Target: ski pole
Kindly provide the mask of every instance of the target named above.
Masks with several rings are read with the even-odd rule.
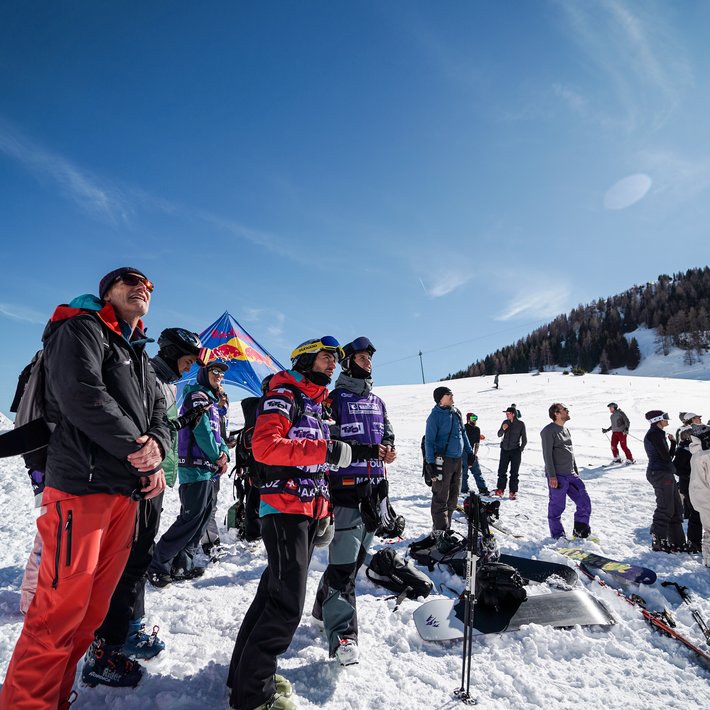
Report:
[[[671,581],[665,581],[661,583],[663,587],[673,586],[684,601],[690,608],[691,614],[703,633],[708,644],[710,644],[710,629],[698,609],[693,606],[687,587]]]
[[[472,492],[467,499],[468,507],[466,511],[468,520],[468,530],[466,572],[466,584],[464,592],[464,633],[462,655],[462,668],[461,687],[454,691],[454,695],[467,705],[477,705],[477,699],[471,697],[470,690],[470,679],[472,655],[472,644],[473,638],[472,627],[474,614],[476,565],[478,560],[474,546],[477,542],[480,516],[480,498]]]

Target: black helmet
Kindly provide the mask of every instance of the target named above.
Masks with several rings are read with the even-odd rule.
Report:
[[[376,351],[375,347],[367,337],[361,336],[343,346],[344,354],[346,358],[351,356],[356,353],[366,351],[372,356]]]
[[[610,402],[607,406],[608,407],[614,407],[614,409],[618,409],[618,404],[614,402]]]
[[[161,350],[174,346],[182,355],[194,355],[198,356],[203,346],[198,335],[196,333],[188,331],[182,328],[168,328],[162,331],[158,339],[158,345]]]
[[[269,390],[271,379],[273,378],[273,374],[269,374],[262,380],[261,385],[261,391],[263,395],[267,394]]]

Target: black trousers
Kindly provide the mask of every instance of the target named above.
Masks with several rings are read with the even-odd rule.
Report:
[[[510,463],[510,483],[509,492],[516,493],[518,489],[518,479],[522,453],[519,447],[512,450],[501,449],[498,471],[497,489],[505,490],[507,483],[507,477],[506,473]]]
[[[687,531],[687,536],[688,542],[699,547],[702,542],[702,525],[700,515],[692,505],[689,494],[689,488],[690,476],[682,476],[678,475],[678,486],[680,495],[682,500],[684,517],[688,520]]]
[[[244,502],[245,508],[245,539],[248,541],[253,541],[261,538],[261,533],[259,513],[260,505],[260,487],[247,480],[245,483],[245,498]]]
[[[648,469],[645,476],[654,489],[656,500],[656,508],[653,515],[651,531],[657,538],[667,540],[671,545],[682,546],[686,542],[682,524],[683,509],[673,470],[654,470]]]
[[[159,528],[162,509],[163,493],[154,498],[140,501],[138,509],[138,519],[136,533],[125,568],[113,594],[107,614],[102,624],[96,631],[95,635],[104,639],[108,645],[122,645],[126,638],[130,621],[135,618],[142,618],[145,613],[144,603],[146,572],[152,559],[155,539]]]
[[[245,615],[238,634],[232,656],[227,684],[232,690],[229,702],[234,709],[250,710],[268,701],[275,693],[274,676],[277,666],[277,657],[287,650],[300,622],[305,600],[307,575],[317,530],[317,521],[305,515],[274,514],[261,517],[261,534],[267,553],[268,563],[260,580],[255,598]]]

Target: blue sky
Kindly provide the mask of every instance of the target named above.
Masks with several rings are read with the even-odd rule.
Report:
[[[668,273],[707,264],[710,173],[709,97],[710,2],[535,1],[531,2],[408,1],[210,2],[7,2],[0,4],[0,295],[0,333],[3,345],[0,410],[7,412],[18,372],[40,345],[41,331],[54,306],[96,289],[100,276],[120,264],[141,267],[157,285],[147,322],[153,335],[175,324],[200,331],[227,309],[283,362],[297,342],[328,333],[344,341],[365,333],[378,347],[374,372],[379,385],[421,381],[417,352],[422,349],[428,382],[455,371],[577,305]]]

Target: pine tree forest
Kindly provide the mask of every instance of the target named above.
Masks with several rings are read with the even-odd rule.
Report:
[[[575,308],[568,315],[561,315],[514,344],[503,348],[462,370],[451,375],[447,379],[496,374],[523,373],[557,366],[577,370],[590,371],[599,366],[602,375],[612,369],[626,366],[633,371],[642,360],[636,338],[628,339],[624,336],[640,327],[655,328],[657,335],[657,351],[667,355],[671,346],[683,349],[686,364],[691,365],[710,348],[710,268],[704,267],[673,275],[660,275],[657,281],[633,287],[618,295]]]

